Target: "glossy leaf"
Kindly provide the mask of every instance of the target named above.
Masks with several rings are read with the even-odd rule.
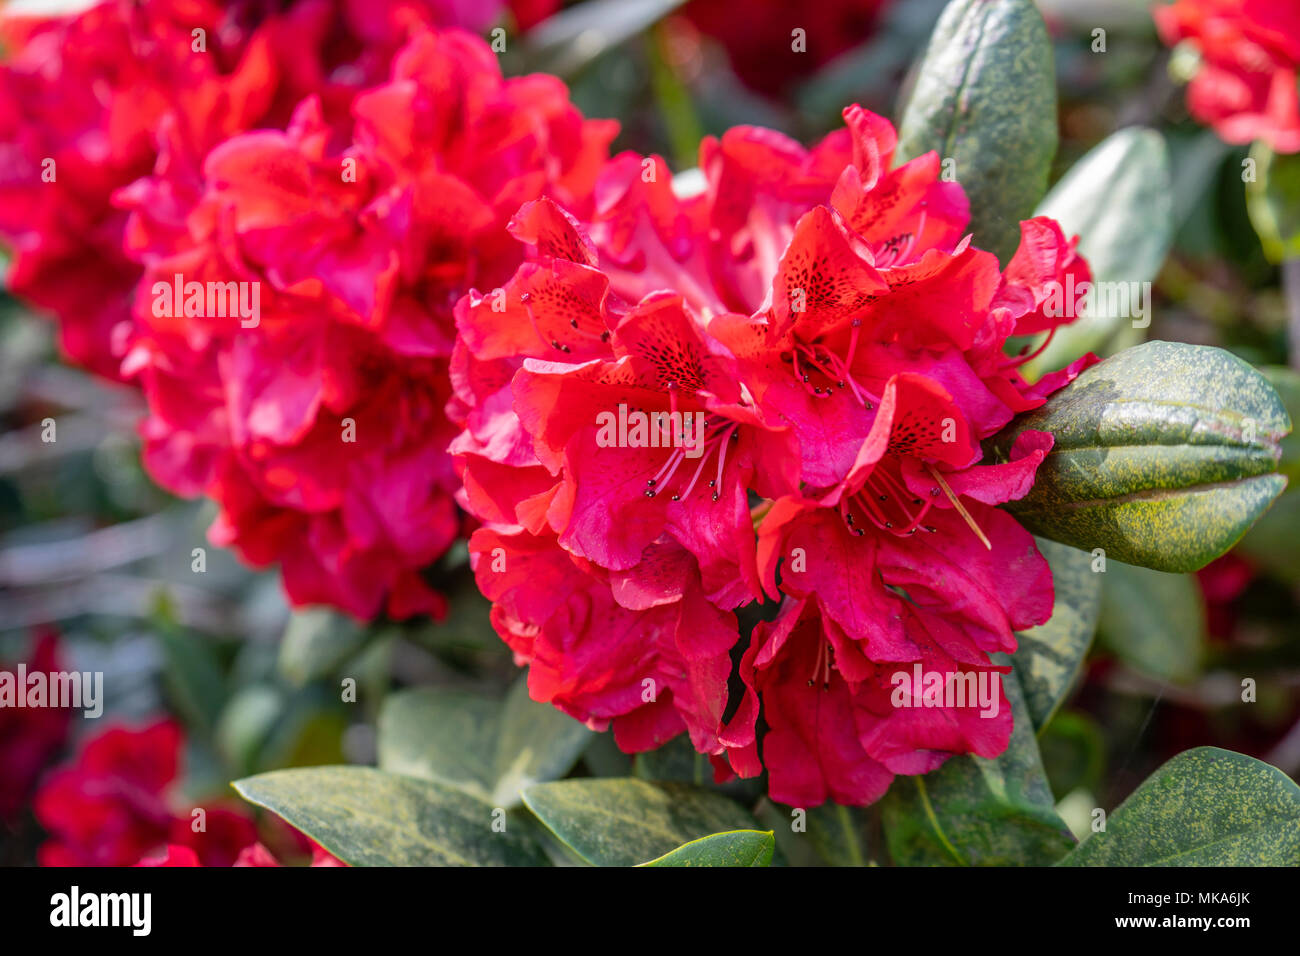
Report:
[[[1205,608],[1200,589],[1192,575],[1172,574],[1110,561],[1104,576],[1099,633],[1101,643],[1135,669],[1162,680],[1187,683],[1198,675],[1206,638]]]
[[[969,197],[974,244],[997,254],[1005,264],[1019,243],[1019,221],[1029,218],[1046,189],[1049,169],[1057,147],[1056,91],[1052,48],[1043,20],[1031,0],[954,0],[944,9],[916,73],[916,84],[899,121],[899,162],[934,150],[944,159],[954,160],[954,173]]]
[[[1285,477],[1276,474],[1280,440],[1291,428],[1290,420],[1274,388],[1251,366],[1223,350],[1179,343],[1151,342],[1122,352],[1087,370],[1038,409],[1021,415],[988,443],[993,460],[1005,460],[1018,434],[1029,429],[1052,432],[1056,443],[1039,468],[1034,486],[1025,498],[1005,505],[1033,533],[1089,551],[1101,547],[1109,558],[1166,571],[1191,571],[1203,566],[1233,546],[1286,485]]]
[[[885,837],[894,863],[901,865],[1044,865],[1057,861],[1075,844],[1067,826],[1055,812],[1053,797],[1042,766],[1031,721],[1015,672],[1003,676],[1004,687],[1016,723],[1006,752],[993,760],[967,755],[951,757],[941,768],[923,776],[897,776],[883,802]]]
[[[454,788],[365,767],[329,766],[276,771],[238,780],[232,785],[245,799],[271,810],[345,862],[358,866],[547,866],[547,858],[533,841],[512,831],[501,811]],[[505,820],[506,832],[497,832],[493,825]]]
[[[281,641],[279,665],[282,674],[293,683],[300,684],[332,674],[349,657],[362,647],[367,637],[365,630],[353,620],[342,613],[322,608],[312,608],[292,613]]]
[[[771,831],[737,830],[713,835],[689,842],[656,859],[639,865],[649,867],[682,866],[708,867],[765,867],[770,865],[775,851],[775,836]]]
[[[530,70],[549,73],[570,78],[593,61],[649,27],[682,4],[685,0],[589,0],[551,16],[528,33],[525,42],[525,54]]]
[[[1035,214],[1058,219],[1066,236],[1079,236],[1078,250],[1088,259],[1094,283],[1147,283],[1155,279],[1173,241],[1173,189],[1169,154],[1161,134],[1149,129],[1130,127],[1117,131],[1075,163],[1039,205]],[[1086,314],[1058,329],[1049,346],[1025,369],[1030,378],[1065,365],[1089,351],[1108,355],[1108,346],[1121,328],[1149,324],[1150,314],[1139,316],[1111,306],[1121,301],[1111,295],[1089,295]],[[1142,286],[1129,286],[1140,295]],[[1150,296],[1143,300],[1149,310]]]
[[[1105,831],[1093,833],[1063,860],[1060,865],[1085,866],[1300,866],[1300,787],[1278,769],[1246,755],[1211,747],[1200,747],[1177,755],[1157,770],[1108,816]]]
[[[1100,608],[1102,575],[1093,570],[1094,559],[1090,554],[1046,539],[1037,539],[1036,544],[1051,567],[1055,594],[1052,616],[1045,624],[1018,633],[1019,647],[1013,656],[1028,710],[1037,730],[1044,728],[1076,681],[1096,631]]]
[[[524,791],[524,804],[563,842],[592,864],[608,866],[630,866],[658,858],[685,843],[722,831],[758,829],[755,819],[738,804],[714,792],[684,784],[619,778],[615,779],[577,779],[532,785]]]
[[[1263,143],[1258,141],[1252,149],[1250,157],[1255,166],[1255,179],[1246,183],[1247,210],[1269,260],[1276,262],[1300,256],[1300,156],[1276,154]]]
[[[575,763],[593,735],[584,725],[550,706],[529,699],[525,679],[518,680],[503,701],[480,694],[443,688],[417,689],[394,694],[386,700],[379,721],[379,765],[385,770],[456,786],[496,806],[513,807],[520,802],[520,792],[530,784],[562,777]]]

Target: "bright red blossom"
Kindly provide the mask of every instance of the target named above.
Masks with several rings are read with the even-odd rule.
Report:
[[[771,795],[790,803],[868,803],[881,796],[895,773],[924,774],[954,753],[999,754],[1012,724],[1004,697],[995,716],[970,707],[898,707],[892,677],[916,664],[944,675],[1003,671],[990,655],[1015,650],[1014,631],[1045,621],[1052,609],[1051,574],[1028,533],[994,506],[1027,493],[1051,435],[1028,433],[1005,464],[983,464],[980,442],[1075,375],[1090,359],[1032,386],[1002,349],[1010,335],[1049,331],[1062,321],[1044,310],[1051,283],[1090,275],[1055,222],[1030,220],[1007,270],[963,237],[967,206],[959,186],[940,181],[933,153],[893,168],[894,130],[886,121],[855,107],[845,110],[846,128],[809,151],[770,131],[740,128],[701,146],[704,192],[680,197],[660,161],[626,154],[610,162],[598,180],[594,211],[567,211],[546,201],[523,206],[510,226],[529,258],[505,285],[462,300],[453,379],[466,428],[454,445],[469,509],[488,524],[470,542],[480,587],[494,602],[493,623],[529,669],[531,693],[598,727],[611,721],[625,750],[647,750],[685,728],[722,773],[769,774]],[[609,417],[615,410],[660,416],[689,437],[682,441],[610,443]],[[758,624],[745,644],[734,611],[764,598],[777,602],[775,619]]]

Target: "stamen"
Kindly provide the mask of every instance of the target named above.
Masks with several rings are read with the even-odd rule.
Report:
[[[920,215],[919,223],[915,231],[911,234],[908,242],[906,246],[899,254],[895,262],[900,262],[906,260],[911,253],[924,229],[926,222],[926,211],[922,209]]]
[[[940,487],[952,503],[963,519],[979,538],[987,549],[991,552],[992,548],[990,541],[952,491],[943,476],[932,466],[926,466],[938,483]]]
[[[654,477],[646,481],[650,489],[645,492],[646,497],[655,497],[655,488],[661,480],[669,480],[685,456],[683,448],[675,448],[666,463]]]

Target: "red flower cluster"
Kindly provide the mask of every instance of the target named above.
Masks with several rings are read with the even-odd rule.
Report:
[[[769,772],[772,798],[801,805],[872,802],[898,773],[924,774],[955,753],[997,754],[1006,746],[1011,721],[991,654],[1015,650],[1013,631],[1045,621],[1052,608],[1052,578],[1030,535],[995,505],[1025,495],[1053,439],[1042,432],[1025,435],[1006,464],[983,465],[980,442],[1068,380],[1088,361],[1030,386],[1002,350],[1009,336],[1049,330],[1061,322],[1044,308],[1053,283],[1090,275],[1054,221],[1023,222],[1021,247],[1006,268],[962,236],[969,215],[961,187],[941,180],[935,153],[894,167],[895,130],[883,119],[851,106],[842,129],[809,151],[773,131],[740,127],[700,147],[704,190],[682,196],[659,159],[621,154],[602,171],[591,213],[542,200],[521,207],[510,230],[529,250],[527,260],[503,286],[470,293],[459,305],[453,375],[465,428],[454,444],[468,509],[486,523],[470,540],[479,587],[493,602],[492,623],[529,670],[531,694],[598,728],[611,723],[623,750],[649,750],[685,729],[722,774]],[[767,597],[777,612],[742,640],[735,612]],[[970,698],[956,704],[934,694],[930,674],[948,687],[969,680]]]
[[[263,6],[159,0],[146,4],[103,4],[71,21],[38,26],[0,79],[15,91],[0,104],[0,128],[12,128],[20,147],[0,163],[0,187],[13,190],[1,230],[18,237],[12,288],[64,316],[64,341],[73,358],[141,382],[150,413],[143,426],[146,464],[156,481],[182,495],[210,494],[222,509],[209,536],[259,567],[279,560],[292,602],[333,604],[361,618],[442,612],[443,600],[420,575],[460,534],[455,475],[445,449],[457,430],[445,418],[454,303],[473,284],[502,283],[521,259],[504,226],[520,203],[546,194],[581,210],[616,126],[582,119],[560,81],[544,75],[505,80],[488,45],[467,33],[424,29],[429,20],[470,18],[480,27],[500,11],[475,5],[393,2],[363,10],[357,3],[301,0],[275,16],[252,17]],[[41,155],[53,155],[58,178],[39,186]],[[191,31],[207,31],[207,51],[194,52]]]
[[[1176,0],[1153,11],[1163,41],[1170,46],[1186,42],[1197,50],[1201,62],[1188,90],[1188,107],[1197,119],[1212,126],[1228,143],[1245,144],[1259,138],[1279,153],[1300,152],[1300,93],[1297,86],[1300,67],[1300,7],[1293,3],[1270,0]]]
[[[30,708],[0,707],[0,824],[8,822],[26,805],[29,796],[41,773],[53,760],[66,742],[72,714],[70,710],[44,707]],[[25,663],[27,674],[43,673],[48,675],[62,670],[57,637],[53,632],[46,632],[36,638],[32,651]],[[16,672],[16,668],[4,667],[0,669]]]
[[[296,0],[284,3],[201,0],[107,0],[71,18],[0,20],[0,41],[12,52],[0,73],[0,235],[14,249],[9,290],[52,314],[59,322],[63,350],[72,360],[108,377],[118,377],[133,292],[140,273],[121,248],[127,214],[114,203],[114,192],[153,170],[159,154],[158,132],[165,128],[197,158],[231,134],[266,125],[283,125],[295,104],[310,93],[320,95],[328,115],[345,117],[353,93],[386,77],[390,59],[413,28],[431,24],[482,29],[499,17],[502,5],[451,0]]]
[[[57,769],[44,779],[33,801],[37,820],[52,836],[38,851],[39,864],[46,866],[122,866],[135,864],[143,856],[168,842],[186,846],[208,865],[232,865],[242,849],[255,842],[257,835],[252,822],[240,812],[221,806],[205,806],[205,829],[194,833],[190,811],[178,812],[173,786],[178,776],[183,737],[180,728],[164,720],[137,730],[113,726],[85,742],[72,766]]]
[[[144,425],[146,463],[153,477],[180,494],[209,493],[222,508],[210,536],[259,566],[280,559],[290,600],[334,604],[360,617],[440,612],[443,599],[424,584],[420,571],[445,551],[461,529],[452,496],[458,484],[445,449],[455,432],[443,413],[450,394],[447,362],[454,341],[453,304],[471,284],[503,282],[521,258],[504,225],[518,204],[546,193],[582,209],[616,126],[581,118],[559,79],[538,75],[505,81],[487,44],[463,32],[419,33],[397,54],[391,80],[354,97],[350,124],[331,124],[317,97],[302,102],[286,130],[248,133],[223,142],[200,163],[166,130],[158,172],[122,193],[133,209],[126,246],[146,267],[135,305],[135,338],[124,367],[141,376],[151,415]],[[240,311],[205,308],[202,289],[240,289]],[[192,282],[201,291],[192,308],[186,290]]]

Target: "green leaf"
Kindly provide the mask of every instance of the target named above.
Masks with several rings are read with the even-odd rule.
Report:
[[[1006,752],[993,760],[967,755],[952,757],[941,768],[923,776],[897,776],[882,803],[886,842],[894,862],[900,865],[1046,865],[1059,859],[1074,846],[1073,836],[1055,811],[1053,797],[1044,772],[1029,715],[1014,671],[1003,676],[1003,687],[1013,710],[1014,728]]]
[[[1300,866],[1300,787],[1278,769],[1244,754],[1205,746],[1176,755],[1142,783],[1107,819],[1105,831],[1092,834],[1060,863],[1073,866]]]
[[[525,679],[519,679],[503,701],[477,693],[440,688],[415,689],[388,696],[379,719],[379,765],[384,770],[456,786],[496,806],[510,808],[519,804],[521,791],[532,783],[560,778],[575,764],[594,734],[582,724],[551,706],[530,700]]]
[[[916,74],[916,83],[899,125],[898,162],[903,162],[933,150],[942,158],[955,160],[955,173],[971,202],[971,228],[976,246],[995,252],[1005,264],[1019,244],[1019,221],[1029,218],[1047,186],[1050,165],[1057,147],[1056,93],[1052,47],[1042,18],[1031,0],[952,0],[941,15]]]
[[[639,865],[649,867],[672,866],[738,867],[766,867],[770,865],[775,851],[775,839],[772,831],[738,830],[713,835],[689,842],[656,859]]]
[[[695,750],[688,735],[679,735],[656,749],[637,754],[633,762],[633,774],[640,779],[683,782],[704,785],[712,776],[712,770],[707,758]]]
[[[725,830],[758,830],[755,819],[738,804],[712,791],[683,784],[620,778],[616,779],[577,779],[532,785],[523,792],[524,803],[548,829],[583,858],[598,866],[631,866],[660,857],[683,844]]]
[[[1253,145],[1250,156],[1255,164],[1255,181],[1246,183],[1246,199],[1249,216],[1269,259],[1276,263],[1300,255],[1300,155],[1277,155],[1261,141]]]
[[[1206,638],[1206,623],[1204,605],[1199,586],[1191,575],[1166,573],[1109,560],[1103,583],[1099,631],[1102,644],[1135,669],[1162,680],[1186,683],[1198,676]]]
[[[207,639],[186,629],[178,622],[170,598],[162,591],[156,600],[153,615],[156,635],[163,652],[164,664],[164,682],[173,706],[194,726],[209,734],[216,730],[227,696],[225,679],[218,659]]]
[[[1247,533],[1238,546],[1237,551],[1271,575],[1287,583],[1300,582],[1300,531],[1300,495],[1290,491],[1280,496],[1271,509],[1267,520],[1259,522]]]
[[[866,843],[866,813],[862,808],[845,806],[827,802],[816,808],[809,808],[807,812],[807,834],[814,851],[820,859],[833,866],[854,867],[866,866],[868,861]]]
[[[1017,634],[1019,646],[1013,658],[1024,694],[1027,707],[1036,729],[1044,728],[1075,683],[1097,628],[1102,586],[1100,574],[1093,571],[1091,555],[1071,547],[1044,539],[1037,539],[1036,544],[1051,568],[1055,593],[1052,617],[1045,623]]]
[[[1056,442],[1038,470],[1034,486],[1025,498],[1004,505],[1030,532],[1088,551],[1101,547],[1112,559],[1172,572],[1197,570],[1233,546],[1285,486],[1286,479],[1276,473],[1281,438],[1290,430],[1291,422],[1274,388],[1253,367],[1222,349],[1155,341],[1126,350],[1083,372],[1074,382],[1054,394],[1043,407],[1019,416],[987,444],[993,461],[1005,461],[1016,438],[1027,429],[1051,432]]]
[[[1172,175],[1168,150],[1160,134],[1150,129],[1131,127],[1117,131],[1079,160],[1046,196],[1035,213],[1058,220],[1066,236],[1079,235],[1079,251],[1088,259],[1094,283],[1142,283],[1154,280],[1167,255],[1174,236]],[[1043,372],[1061,367],[1090,351],[1103,353],[1123,324],[1139,321],[1138,316],[1127,313],[1112,296],[1089,294],[1087,314],[1058,329],[1050,344],[1026,368],[1026,375],[1034,379]],[[1149,324],[1149,312],[1143,319]]]
[[[332,674],[365,643],[367,637],[365,629],[355,621],[343,614],[323,608],[311,608],[291,615],[281,641],[279,664],[280,672],[291,682],[300,685]]]
[[[564,78],[572,77],[598,57],[645,30],[682,4],[686,0],[589,0],[551,16],[528,33],[524,41],[526,62],[530,71],[550,73]]]
[[[343,861],[356,866],[544,866],[549,861],[534,842],[511,831],[509,822],[494,808],[454,788],[365,767],[329,766],[275,771],[236,781],[233,786],[244,798],[277,814]],[[506,822],[506,833],[492,829],[498,821]]]
[[[1283,366],[1265,366],[1258,370],[1275,389],[1293,423],[1300,415],[1300,372]],[[1300,479],[1300,434],[1293,432],[1280,441],[1281,453],[1278,470],[1290,480]]]

